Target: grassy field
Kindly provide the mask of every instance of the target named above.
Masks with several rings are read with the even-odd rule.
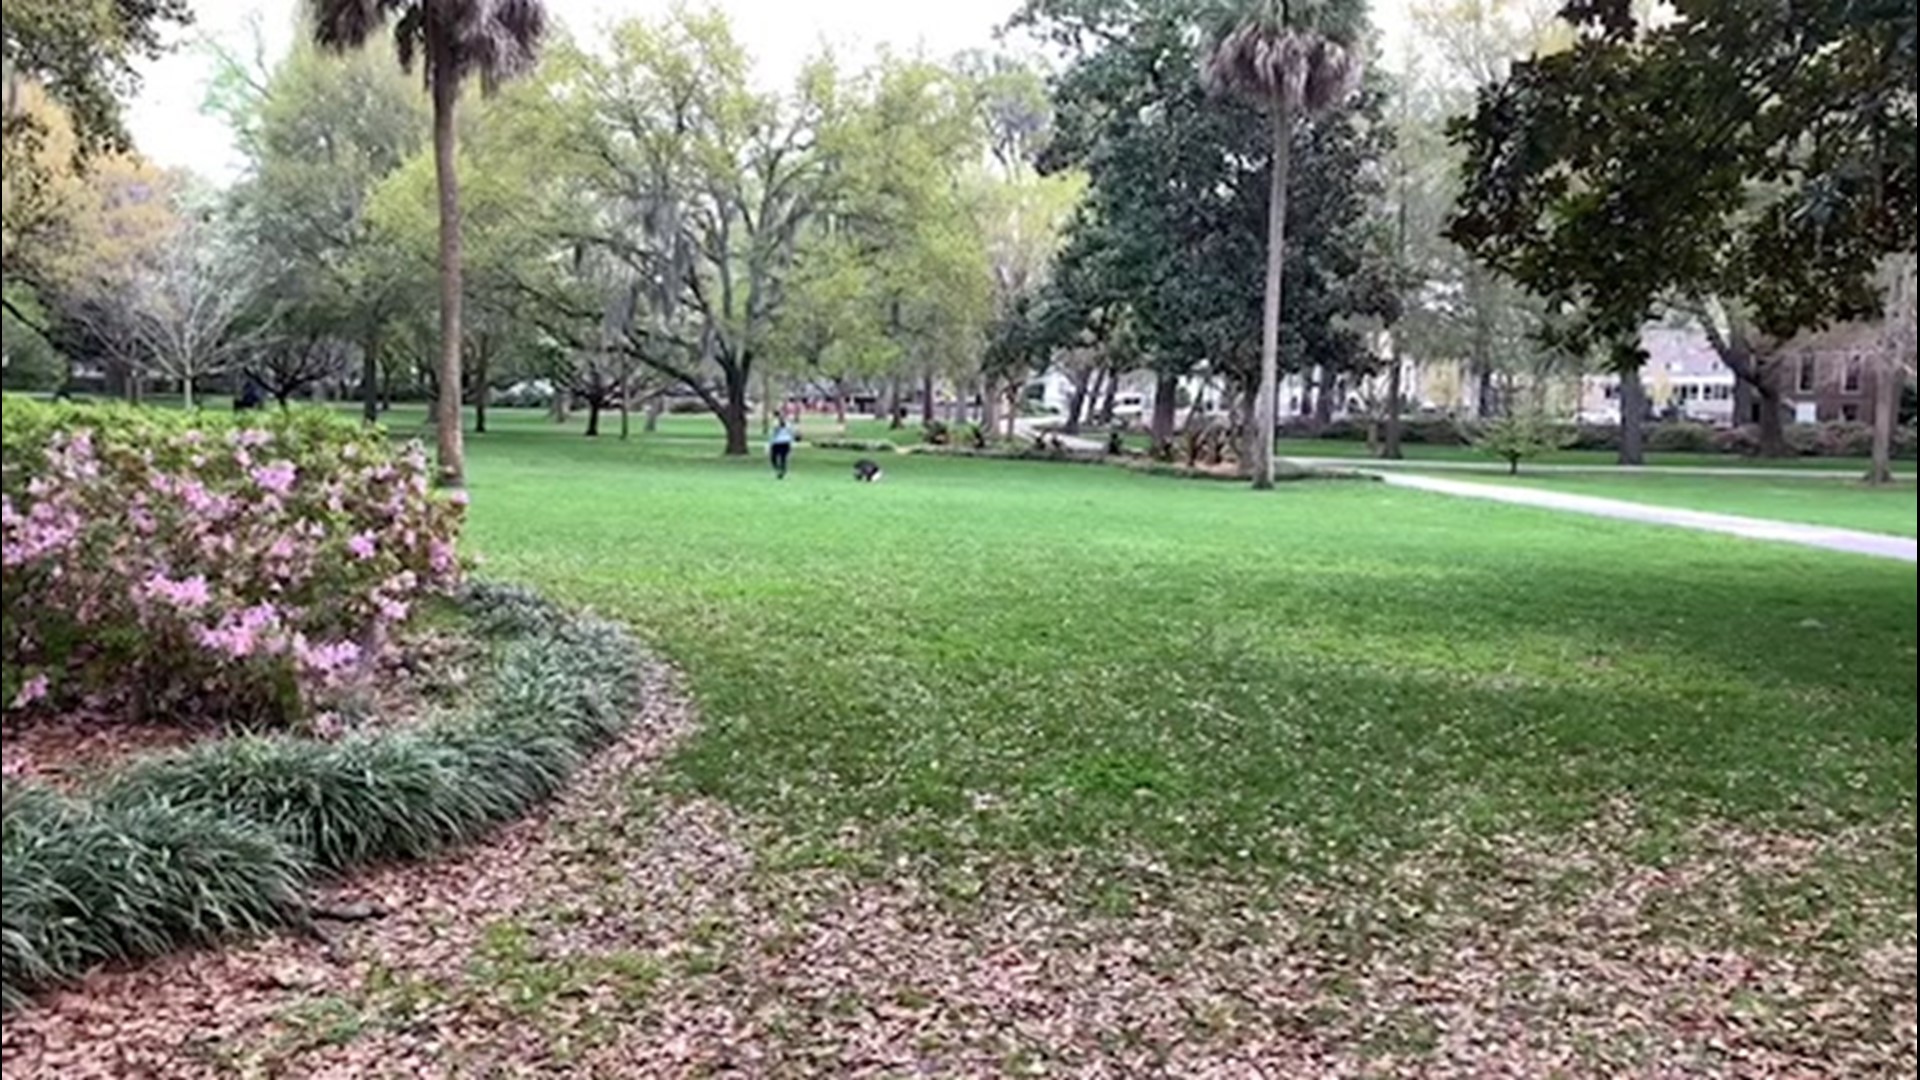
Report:
[[[388,914],[352,927],[324,958],[267,940],[243,956],[192,955],[167,978],[106,975],[7,1026],[7,1076],[125,1075],[169,1039],[183,1075],[1006,1076],[1912,1076],[1915,1065],[1916,575],[1904,564],[1334,480],[1295,482],[1269,494],[1094,466],[890,455],[884,484],[854,484],[848,454],[801,446],[790,478],[776,482],[761,455],[725,461],[713,423],[679,416],[625,443],[502,409],[471,446],[469,546],[487,569],[627,620],[685,674],[651,673],[632,737],[598,757],[554,811],[470,852],[377,876],[366,888]]]
[[[1336,482],[1303,483],[1262,499],[1236,488],[1045,464],[897,459],[879,487],[853,485],[844,454],[802,450],[792,479],[776,484],[759,459],[724,461],[705,421],[671,419],[660,435],[626,444],[568,436],[534,419],[502,417],[495,433],[474,441],[472,542],[499,575],[528,579],[630,617],[691,673],[707,727],[676,764],[689,785],[781,823],[794,839],[823,844],[855,825],[871,853],[922,855],[950,850],[1158,857],[1190,865],[1280,868],[1420,844],[1443,832],[1555,828],[1624,797],[1666,821],[1707,815],[1807,826],[1911,816],[1914,795],[1915,583],[1910,567]]]
[[[1492,474],[1472,474],[1472,481],[1508,484],[1664,506],[1831,526],[1908,536],[1916,535],[1916,488],[1911,478],[1879,490],[1842,477],[1780,477],[1607,473],[1525,473],[1516,477]]]

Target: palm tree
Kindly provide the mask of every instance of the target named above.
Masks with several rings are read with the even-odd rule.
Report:
[[[1202,77],[1211,91],[1237,94],[1267,111],[1273,152],[1270,174],[1269,222],[1260,381],[1248,457],[1255,489],[1271,489],[1274,482],[1273,441],[1277,412],[1278,344],[1290,139],[1294,118],[1322,113],[1346,99],[1358,84],[1362,65],[1358,53],[1333,36],[1289,23],[1283,0],[1261,0],[1255,9],[1238,14],[1208,51],[1202,62]]]
[[[542,0],[310,0],[315,40],[323,47],[341,52],[359,48],[391,19],[401,66],[410,69],[415,56],[425,56],[425,79],[432,96],[440,239],[439,252],[441,348],[436,415],[439,479],[444,486],[463,484],[461,315],[462,299],[460,202],[456,169],[455,116],[461,84],[467,76],[477,74],[486,90],[532,66],[547,23]]]

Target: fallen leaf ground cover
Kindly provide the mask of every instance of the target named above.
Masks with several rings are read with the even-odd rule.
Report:
[[[756,460],[723,462],[710,426],[672,418],[651,438],[590,440],[511,413],[475,444],[471,541],[494,576],[523,580],[629,621],[684,673],[684,701],[602,764],[550,819],[514,827],[483,852],[361,883],[396,913],[354,932],[331,959],[289,940],[107,977],[7,1024],[8,1076],[61,1059],[72,1076],[111,1061],[104,1032],[134,1016],[165,1032],[145,1041],[174,1074],[751,1076],[1910,1075],[1914,1067],[1915,578],[1907,566],[1431,496],[1363,483],[1302,483],[1261,498],[1234,487],[1039,464],[902,457],[878,486],[853,484],[850,455],[804,450],[784,483]]]

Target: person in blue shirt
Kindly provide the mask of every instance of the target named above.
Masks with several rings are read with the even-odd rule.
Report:
[[[777,422],[769,438],[769,449],[771,463],[777,479],[784,479],[787,473],[790,454],[795,440],[795,433],[783,415]]]

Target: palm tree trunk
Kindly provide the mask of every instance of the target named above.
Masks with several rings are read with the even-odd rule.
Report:
[[[1278,377],[1278,344],[1288,176],[1290,161],[1291,104],[1283,93],[1274,101],[1271,113],[1272,160],[1270,170],[1269,227],[1263,318],[1260,379],[1248,439],[1248,466],[1256,490],[1271,490],[1274,484],[1273,442],[1277,419]]]
[[[439,479],[444,486],[457,487],[464,485],[464,467],[461,390],[462,256],[460,206],[456,165],[456,118],[459,78],[448,27],[430,16],[428,29],[433,105],[434,143],[439,221],[440,352],[437,423]]]

